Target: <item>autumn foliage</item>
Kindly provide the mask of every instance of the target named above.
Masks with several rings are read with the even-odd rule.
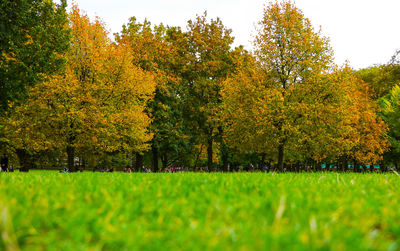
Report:
[[[370,165],[380,163],[385,153],[390,149],[388,134],[391,143],[396,144],[395,136],[398,87],[390,92],[391,97],[384,99],[382,111],[376,99],[388,92],[387,86],[377,94],[365,80],[373,79],[371,71],[354,72],[347,64],[341,67],[335,65],[329,39],[314,29],[309,19],[290,1],[267,3],[254,40],[254,52],[247,51],[241,46],[233,48],[234,38],[231,30],[224,25],[220,19],[208,19],[207,13],[188,22],[186,32],[179,27],[152,24],[147,20],[140,24],[133,16],[112,41],[101,19],[91,20],[75,5],[68,16],[69,49],[59,56],[66,66],[48,74],[30,88],[26,98],[9,104],[9,109],[0,122],[0,141],[19,157],[22,166],[28,169],[35,157],[41,154],[56,154],[58,160],[67,158],[69,167],[73,168],[76,156],[84,158],[118,156],[138,169],[143,168],[145,156],[150,161],[153,171],[159,171],[159,159],[163,169],[173,165],[190,166],[207,166],[209,170],[236,168],[244,163],[255,163],[262,167],[267,163],[282,171],[285,167],[307,163],[320,167],[322,163],[340,163],[347,168],[347,163]]]
[[[15,108],[10,117],[7,129],[10,133],[11,141],[16,149],[22,148],[30,151],[59,150],[64,151],[68,156],[70,168],[73,162],[75,151],[95,153],[104,152],[111,152],[119,150],[140,151],[147,149],[148,143],[152,136],[147,130],[152,119],[144,112],[148,100],[153,97],[155,82],[153,76],[130,64],[133,59],[128,48],[111,43],[103,24],[98,20],[92,22],[74,6],[70,16],[70,22],[72,35],[71,42],[71,48],[67,55],[68,63],[66,70],[62,75],[56,75],[32,88],[28,100],[22,105]]]
[[[365,83],[359,79],[348,68],[338,69],[333,65],[331,49],[326,38],[314,31],[308,19],[290,1],[281,3],[272,3],[266,7],[263,20],[259,24],[259,31],[256,37],[254,58],[250,55],[240,58],[238,71],[226,80],[222,98],[224,104],[222,115],[228,135],[225,140],[242,151],[250,150],[263,154],[267,154],[272,161],[277,163],[278,169],[283,170],[286,156],[287,161],[292,163],[306,160],[311,158],[318,163],[339,158],[344,156],[353,158],[362,163],[375,163],[381,160],[382,155],[387,149],[386,126],[379,116],[377,103],[372,100],[370,91]]]

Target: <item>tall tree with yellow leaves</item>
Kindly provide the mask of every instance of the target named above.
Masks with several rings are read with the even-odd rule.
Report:
[[[349,144],[350,150],[345,154],[357,163],[370,164],[379,163],[382,159],[383,154],[389,149],[388,135],[388,128],[383,119],[379,116],[380,108],[377,101],[374,98],[374,94],[369,85],[359,78],[357,73],[353,71],[348,67],[345,67],[335,73],[341,83],[341,87],[347,91],[347,103],[345,108],[346,120],[345,122],[349,127],[348,133],[344,139],[350,140]]]
[[[278,169],[283,170],[284,156],[285,149],[289,144],[293,144],[292,139],[292,134],[298,129],[295,127],[301,123],[300,120],[303,116],[295,111],[298,107],[296,103],[302,99],[299,95],[302,91],[303,84],[314,76],[320,74],[329,69],[333,61],[332,52],[327,38],[321,36],[320,32],[315,32],[309,19],[305,18],[302,12],[290,1],[284,1],[280,3],[270,3],[265,9],[263,18],[259,23],[259,30],[254,42],[255,50],[255,55],[264,73],[267,77],[265,81],[279,98],[275,111],[274,120],[272,123],[276,133],[278,156]]]
[[[150,129],[154,136],[151,143],[152,163],[152,167],[153,171],[159,171],[159,159],[161,158],[164,170],[170,162],[180,154],[182,146],[185,145],[186,138],[183,134],[182,107],[178,93],[181,73],[178,66],[182,64],[175,45],[171,40],[174,35],[183,34],[178,27],[166,27],[162,24],[153,26],[150,22],[146,20],[142,23],[137,22],[136,18],[132,17],[127,25],[124,25],[121,33],[116,35],[116,41],[120,44],[129,47],[133,57],[132,64],[154,75],[157,84],[154,98],[149,102],[147,110],[153,119],[151,124]],[[136,153],[137,166],[141,167],[143,158],[140,153]]]
[[[337,70],[332,63],[332,52],[327,39],[313,29],[310,22],[290,0],[279,3],[271,3],[266,7],[263,20],[259,24],[259,32],[255,40],[255,53],[254,58],[250,55],[238,57],[235,61],[239,64],[238,70],[225,82],[222,94],[223,105],[222,114],[227,134],[226,140],[242,151],[254,151],[268,156],[277,162],[277,168],[283,171],[285,158],[291,162],[304,161],[312,158],[316,163],[346,155],[353,156],[357,161],[370,163],[378,161],[386,148],[385,125],[377,115],[377,107],[371,99],[365,85],[346,68]]]
[[[143,151],[148,147],[147,143],[153,136],[147,131],[151,120],[144,111],[147,103],[153,96],[155,85],[153,76],[132,65],[132,55],[127,47],[113,44],[109,39],[103,24],[98,20],[92,22],[74,6],[69,16],[72,34],[70,50],[67,54],[68,63],[64,74],[53,77],[31,89],[28,101],[22,105],[15,108],[9,119],[8,128],[16,149],[22,149],[26,151],[49,149],[62,149],[67,155],[69,168],[73,169],[76,150],[94,153],[99,152],[111,152],[121,150],[128,150]]]

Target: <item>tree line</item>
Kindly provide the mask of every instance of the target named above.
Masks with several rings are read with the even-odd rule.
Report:
[[[0,5],[1,31],[0,79],[1,83],[0,146],[18,159],[22,170],[29,170],[32,166],[63,165],[65,161],[72,171],[77,157],[88,167],[111,165],[122,167],[131,165],[138,171],[145,165],[156,171],[173,166],[196,167],[207,166],[209,170],[228,171],[242,166],[262,168],[267,165],[281,171],[288,169],[297,171],[312,167],[316,169],[333,162],[343,170],[351,163],[357,171],[360,165],[397,165],[399,132],[400,87],[396,85],[400,76],[400,64],[396,54],[389,63],[355,71],[349,65],[339,66],[335,65],[329,39],[314,29],[309,19],[289,0],[266,4],[263,17],[258,24],[252,51],[245,50],[243,46],[233,47],[234,38],[230,29],[225,26],[219,18],[209,19],[206,12],[188,21],[186,29],[161,24],[153,25],[147,20],[140,22],[133,16],[112,39],[101,19],[92,20],[74,4],[68,14],[65,0],[59,4],[42,0],[5,0]]]

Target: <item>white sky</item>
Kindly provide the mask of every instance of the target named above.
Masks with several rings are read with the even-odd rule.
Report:
[[[316,29],[322,26],[322,33],[331,38],[331,45],[335,51],[336,63],[343,64],[346,60],[350,60],[350,65],[356,69],[388,62],[396,49],[400,49],[400,37],[399,18],[400,0],[297,0],[296,4],[312,22]],[[154,24],[162,23],[172,26],[180,26],[185,30],[187,21],[195,18],[196,14],[202,14],[206,9],[210,18],[220,17],[225,26],[233,30],[233,35],[235,39],[235,45],[244,45],[246,49],[251,49],[252,34],[254,34],[254,25],[262,18],[263,6],[270,0],[129,0],[75,0],[81,9],[86,11],[90,17],[100,16],[112,33],[120,31],[123,24],[128,22],[129,17],[136,16],[139,21],[143,21],[145,17]],[[69,6],[72,0],[68,0]]]

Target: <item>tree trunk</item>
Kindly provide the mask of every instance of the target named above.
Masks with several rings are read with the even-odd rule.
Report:
[[[360,172],[360,169],[358,165],[357,166],[357,162],[355,158],[353,161],[353,168],[355,172]]]
[[[317,171],[322,172],[322,165],[320,161],[317,161],[316,164]]]
[[[385,172],[387,172],[387,168],[386,164],[384,160],[381,161],[382,165],[380,168],[380,171]],[[373,169],[373,164],[371,164],[371,165]]]
[[[153,142],[152,147],[152,170],[153,172],[157,172],[159,169],[159,163],[158,158],[159,160],[158,154],[159,156],[158,151],[158,149]]]
[[[130,166],[133,172],[134,169],[135,171],[135,165],[136,165],[135,161],[135,157],[133,157],[137,155],[134,153],[132,153],[131,158],[131,166]]]
[[[228,171],[228,167],[229,163],[228,162],[228,158],[229,150],[223,139],[223,130],[222,126],[219,126],[218,129],[219,133],[219,137],[221,148],[221,155],[222,167],[222,171],[226,172]]]
[[[221,153],[222,157],[221,155],[222,163],[222,170],[225,172],[229,171],[228,170],[228,163],[229,165],[228,158],[228,148],[224,145],[226,144],[222,143]]]
[[[342,171],[345,172],[348,170],[348,163],[347,158],[348,157],[344,156],[342,162]]]
[[[295,164],[295,171],[296,173],[300,172],[300,164],[301,163],[297,162]]]
[[[282,172],[284,169],[284,145],[282,142],[278,147],[278,165],[277,163],[278,170]]]
[[[209,137],[208,141],[207,152],[207,156],[208,160],[207,165],[209,171],[213,171],[213,142],[212,137]]]
[[[267,154],[263,153],[262,152],[261,157],[259,164],[259,167],[258,167],[260,171],[264,171],[265,161],[266,155]]]
[[[67,165],[68,169],[70,172],[74,172],[76,171],[75,169],[74,162],[75,148],[73,146],[69,145],[68,145],[66,150],[67,152]]]
[[[162,170],[166,171],[165,170],[167,169],[168,165],[168,157],[166,153],[164,154],[163,154],[161,158],[162,164]]]
[[[203,149],[203,144],[201,144],[200,149],[196,157],[196,159],[194,165],[194,170],[196,170],[199,159]]]
[[[25,149],[16,149],[16,153],[19,159],[20,165],[20,171],[23,172],[29,172],[29,169],[32,167],[33,163],[32,155],[28,153]]]
[[[136,153],[136,162],[135,164],[137,172],[141,172],[142,171],[143,163],[143,155],[139,153]]]

